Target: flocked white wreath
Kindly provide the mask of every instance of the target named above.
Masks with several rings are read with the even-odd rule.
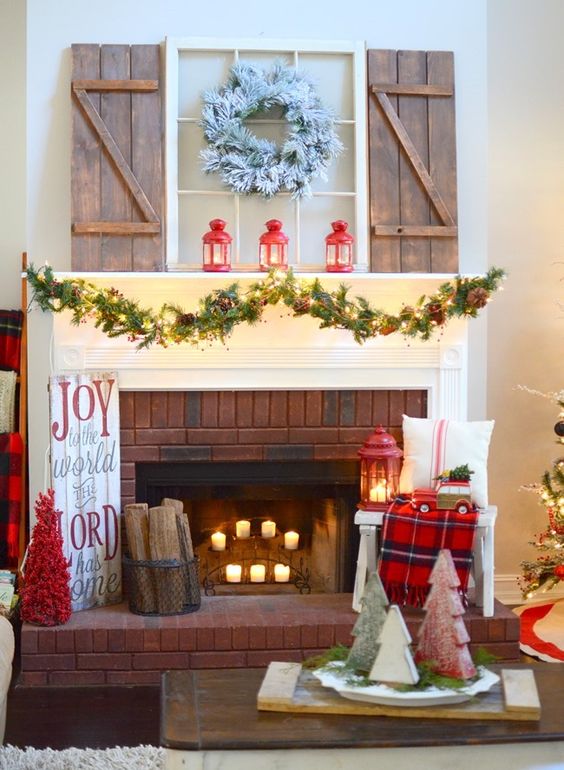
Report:
[[[295,199],[311,195],[310,181],[317,176],[325,177],[325,171],[331,161],[344,149],[336,133],[334,113],[323,105],[311,82],[303,75],[281,63],[276,63],[268,73],[248,63],[238,63],[231,68],[226,85],[204,93],[201,126],[209,146],[200,152],[205,173],[219,173],[224,184],[237,193],[246,194],[257,193],[268,199],[282,190],[289,191]],[[270,140],[257,137],[245,126],[244,121],[255,114],[265,112],[274,107],[280,107],[289,125],[287,137],[280,147]]]

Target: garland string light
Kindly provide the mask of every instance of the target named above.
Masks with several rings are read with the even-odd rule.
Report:
[[[67,310],[72,313],[71,322],[76,325],[89,319],[109,337],[125,336],[140,348],[147,348],[155,344],[165,347],[171,344],[185,342],[195,345],[217,341],[224,343],[236,326],[245,323],[252,325],[260,321],[266,306],[282,303],[291,310],[295,317],[308,315],[319,321],[320,328],[344,329],[350,332],[358,344],[375,337],[398,333],[407,338],[429,339],[435,330],[455,317],[475,317],[487,303],[505,277],[504,270],[492,267],[485,276],[471,277],[456,276],[453,281],[444,283],[432,295],[422,295],[413,307],[405,305],[394,315],[373,307],[362,295],[351,300],[348,287],[342,283],[334,292],[326,289],[318,279],[308,280],[297,279],[292,272],[270,271],[265,278],[243,289],[236,283],[209,293],[200,299],[197,312],[187,312],[176,304],[165,303],[158,311],[142,307],[137,301],[126,298],[117,288],[102,288],[81,278],[57,279],[49,264],[37,269],[32,265],[27,268],[27,278],[33,292],[33,299],[42,310],[58,313]]]

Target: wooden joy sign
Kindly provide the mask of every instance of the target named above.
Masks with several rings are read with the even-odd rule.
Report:
[[[121,601],[121,562],[119,521],[120,491],[119,405],[117,380],[114,373],[98,374],[74,374],[51,377],[50,382],[50,432],[52,485],[55,491],[55,505],[62,512],[60,523],[66,556],[69,561],[71,576],[71,594],[73,610]]]

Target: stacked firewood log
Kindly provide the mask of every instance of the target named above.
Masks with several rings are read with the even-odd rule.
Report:
[[[126,504],[124,514],[130,556],[133,561],[152,562],[147,568],[148,579],[144,580],[140,611],[150,612],[156,606],[159,614],[169,614],[182,611],[183,605],[192,603],[196,590],[199,596],[199,586],[191,585],[190,577],[191,573],[187,566],[194,559],[194,553],[188,517],[184,512],[182,501],[164,497],[160,506],[149,508],[146,503]]]

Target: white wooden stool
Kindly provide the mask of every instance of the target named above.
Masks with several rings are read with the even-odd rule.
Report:
[[[476,605],[483,607],[483,617],[492,617],[494,613],[494,530],[497,513],[497,506],[487,506],[489,507],[479,512],[473,547],[473,574],[475,585]],[[368,573],[377,570],[378,538],[378,530],[382,525],[385,512],[358,510],[355,516],[355,522],[360,527],[360,540],[352,608],[359,613],[361,607],[360,600],[363,594]]]

